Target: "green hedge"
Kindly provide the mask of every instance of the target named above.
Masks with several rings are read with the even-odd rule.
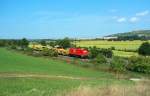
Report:
[[[127,69],[132,71],[144,73],[150,73],[150,57],[145,57],[139,56],[141,57],[133,57],[129,58],[129,63],[127,67]]]

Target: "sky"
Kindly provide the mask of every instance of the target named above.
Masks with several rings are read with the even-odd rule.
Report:
[[[24,37],[30,39],[54,39],[67,37],[74,38],[96,38],[112,34],[131,31],[135,30],[150,29],[150,0],[0,0],[0,39],[19,39]]]

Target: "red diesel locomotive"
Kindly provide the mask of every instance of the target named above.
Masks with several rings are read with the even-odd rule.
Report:
[[[77,48],[69,48],[69,54],[70,56],[83,57],[88,57],[89,53],[89,51],[85,49]]]

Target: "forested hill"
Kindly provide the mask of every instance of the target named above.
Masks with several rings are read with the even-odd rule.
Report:
[[[135,35],[140,36],[144,36],[148,37],[146,36],[150,37],[150,30],[137,30],[139,31],[134,31],[122,33],[120,33],[109,35],[109,37],[115,37],[113,36],[118,37],[119,37],[122,36],[120,37],[127,36],[137,36]]]
[[[150,30],[139,30],[137,31],[127,32],[123,33],[113,34],[105,37],[117,37],[119,41],[120,40],[150,40]]]

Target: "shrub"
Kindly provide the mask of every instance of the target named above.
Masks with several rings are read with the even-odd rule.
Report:
[[[150,73],[150,57],[144,57],[140,56],[142,57],[130,57],[129,59],[129,63],[127,67],[127,69],[135,72],[148,73]]]
[[[14,45],[11,45],[10,48],[12,49],[16,49],[18,48]]]
[[[70,39],[66,37],[67,38],[65,38],[61,40],[57,40],[56,43],[58,45],[60,46],[58,47],[67,48],[71,47],[71,40]]]
[[[41,40],[40,43],[41,45],[46,46],[46,41],[45,40]]]
[[[23,49],[27,48],[29,44],[29,41],[25,38],[24,38],[19,41],[20,45]]]
[[[103,64],[107,63],[107,61],[104,55],[100,54],[98,54],[96,58],[92,59],[94,60],[92,61],[96,63],[96,65]]]
[[[113,53],[111,49],[100,49],[100,51],[98,51],[108,58],[111,58],[113,55]]]
[[[115,47],[113,46],[109,49],[114,50],[115,50]]]
[[[6,41],[4,40],[0,40],[0,47],[4,47],[6,45]]]
[[[124,59],[119,57],[113,57],[110,63],[110,69],[116,72],[124,72],[126,69],[126,63]]]
[[[90,52],[90,56],[88,57],[93,58],[97,58],[95,57],[99,54],[98,49],[95,45],[94,47],[91,47],[89,48]]]
[[[93,47],[91,47],[89,48],[90,52],[90,56],[89,57],[91,58],[95,58],[100,54],[104,55],[105,57],[110,58],[113,56],[113,53],[111,49],[108,49],[98,48],[95,46]]]
[[[145,42],[139,47],[138,52],[139,54],[145,56],[150,56],[150,43],[149,42]]]

